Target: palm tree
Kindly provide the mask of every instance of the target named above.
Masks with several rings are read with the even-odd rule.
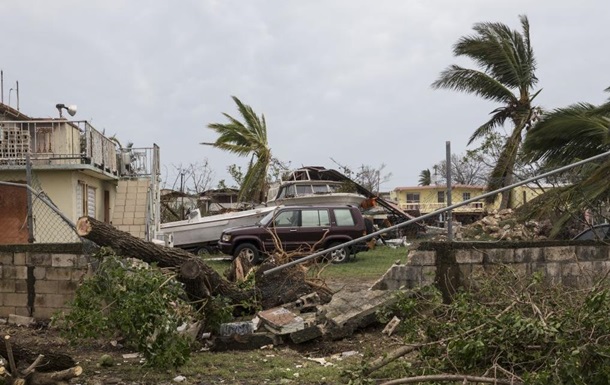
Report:
[[[250,106],[243,104],[237,97],[231,96],[234,101],[243,120],[242,122],[226,113],[222,114],[228,119],[230,123],[210,123],[207,127],[217,132],[219,136],[214,143],[202,143],[242,156],[250,156],[249,166],[241,184],[238,199],[243,202],[261,202],[265,199],[268,168],[272,158],[271,151],[268,145],[266,124],[264,115],[258,116]]]
[[[443,71],[438,79],[431,86],[436,89],[448,89],[473,94],[502,105],[491,112],[491,118],[475,130],[468,143],[469,144],[502,126],[508,121],[512,122],[513,128],[503,147],[497,162],[491,173],[487,188],[491,191],[513,183],[513,173],[523,135],[541,111],[531,103],[540,91],[531,94],[538,81],[535,75],[536,64],[529,34],[529,23],[526,16],[520,16],[522,32],[514,31],[502,23],[478,23],[474,25],[475,35],[461,37],[453,47],[454,56],[465,56],[473,60],[479,68],[474,70],[456,65],[452,65]],[[510,191],[502,192],[501,209],[510,205]]]
[[[610,101],[598,106],[588,103],[580,103],[557,109],[543,116],[539,122],[528,132],[523,145],[524,159],[533,162],[538,161],[550,168],[562,166],[606,152],[610,150]],[[576,172],[572,172],[572,184],[559,189],[548,197],[532,214],[541,216],[562,206],[566,208],[555,223],[554,231],[557,232],[572,216],[572,212],[582,212],[593,207],[597,203],[606,201],[610,196],[610,186],[608,182],[610,175],[610,159],[606,159],[585,165]],[[606,88],[605,92],[610,92],[610,88]]]
[[[425,169],[420,172],[418,185],[423,186],[429,186],[432,182],[431,174],[430,169]]]

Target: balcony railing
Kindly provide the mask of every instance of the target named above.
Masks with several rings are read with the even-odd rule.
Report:
[[[429,213],[443,208],[447,207],[447,203],[437,203],[417,202],[412,203],[399,203],[399,207],[403,210],[410,211],[418,211],[423,214]],[[457,208],[452,211],[459,212],[484,212],[484,206],[483,202],[473,202],[466,205]]]
[[[85,121],[47,120],[36,120],[32,121],[0,121],[0,165],[24,165],[28,151],[33,165],[64,165],[87,164],[99,169],[118,176],[119,170],[117,159],[118,146],[116,142],[106,137]]]

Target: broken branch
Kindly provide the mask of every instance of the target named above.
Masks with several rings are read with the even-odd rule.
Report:
[[[461,381],[464,383],[468,382],[477,383],[490,383],[504,385],[515,385],[522,384],[522,382],[513,380],[507,380],[494,378],[464,375],[454,375],[446,374],[444,375],[428,375],[404,378],[388,381],[381,384],[382,385],[394,385],[427,382],[454,382]]]

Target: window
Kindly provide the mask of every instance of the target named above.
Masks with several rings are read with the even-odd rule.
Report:
[[[334,209],[335,218],[337,223],[337,226],[353,226],[356,224],[355,223],[350,210],[348,209]]]
[[[76,193],[77,214],[80,218],[80,216],[89,216],[95,218],[96,206],[96,188],[89,185],[82,181],[78,181]]]
[[[303,210],[301,213],[301,217],[302,227],[309,227],[328,226],[330,225],[329,214],[327,210]]]
[[[462,194],[462,200],[465,201],[471,199],[471,195],[470,192],[465,192],[463,193]]]
[[[293,227],[298,225],[298,210],[286,210],[288,211],[283,211],[278,214],[275,219],[274,224],[277,227]]]
[[[444,203],[445,201],[445,192],[443,191],[439,191],[437,194],[437,202],[440,203]]]
[[[419,203],[420,201],[420,194],[418,193],[407,193],[406,195],[407,203]]]

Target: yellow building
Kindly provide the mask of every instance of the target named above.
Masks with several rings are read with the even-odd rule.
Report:
[[[396,187],[390,194],[391,198],[397,202],[400,208],[414,215],[425,215],[447,207],[447,185],[429,185],[424,186]],[[451,211],[454,220],[467,224],[477,220],[499,208],[500,202],[500,195],[498,195],[493,203],[489,204],[482,199],[466,204]],[[550,186],[524,185],[512,189],[510,208],[515,208],[520,206],[546,191]],[[463,185],[457,184],[452,186],[451,197],[451,205],[457,204],[477,197],[485,193],[485,186]],[[430,219],[429,223],[443,223],[445,218],[443,214]]]

